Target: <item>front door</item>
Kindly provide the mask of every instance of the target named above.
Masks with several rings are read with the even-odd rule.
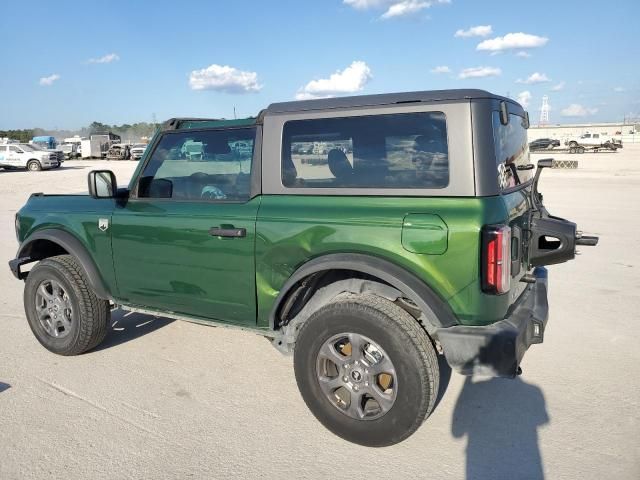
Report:
[[[187,130],[165,133],[157,144],[127,202],[114,210],[112,220],[113,256],[120,301],[124,303],[216,320],[253,325],[256,321],[254,245],[256,219],[260,198],[251,193],[251,172],[256,128],[238,128],[217,130]]]

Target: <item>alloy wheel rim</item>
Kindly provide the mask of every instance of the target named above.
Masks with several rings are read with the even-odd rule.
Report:
[[[73,313],[73,309],[70,298],[65,290],[60,283],[55,280],[48,279],[41,282],[36,290],[35,303],[37,318],[44,331],[50,336],[58,339],[66,337],[71,332]]]
[[[386,352],[376,343],[366,336],[355,333],[344,333],[333,336],[324,342],[317,354],[316,368],[317,378],[320,388],[331,404],[341,412],[351,418],[358,420],[373,420],[383,417],[393,406],[397,396],[398,383],[395,367]]]

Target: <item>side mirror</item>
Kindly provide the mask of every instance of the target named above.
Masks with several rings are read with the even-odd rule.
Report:
[[[94,198],[113,198],[116,196],[117,186],[115,174],[109,170],[95,170],[88,173],[88,184],[90,196]]]
[[[524,123],[523,125],[525,129],[529,129],[530,125],[530,120],[528,111],[525,111],[524,114],[525,114],[524,119]]]
[[[509,115],[507,106],[507,102],[501,100],[500,105],[500,120],[502,125],[507,125],[509,122]]]

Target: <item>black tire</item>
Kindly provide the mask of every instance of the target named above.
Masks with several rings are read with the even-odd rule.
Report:
[[[339,437],[354,443],[371,447],[380,447],[392,445],[402,441],[414,433],[433,410],[438,393],[439,383],[439,371],[437,355],[429,337],[417,321],[407,312],[388,300],[372,295],[351,295],[332,302],[320,308],[302,326],[297,337],[294,355],[294,370],[300,392],[309,409],[324,426]],[[331,402],[320,386],[319,374],[317,370],[320,349],[333,337],[346,332],[364,336],[380,346],[394,366],[397,378],[397,389],[393,403],[386,413],[376,419],[356,419],[343,412]]]
[[[580,154],[584,154],[585,152],[585,148],[581,146],[577,148],[577,153]]]
[[[24,293],[24,306],[29,325],[37,340],[46,348],[56,354],[68,356],[80,354],[97,346],[103,341],[106,335],[110,317],[110,309],[109,302],[98,298],[92,290],[86,278],[84,271],[75,258],[69,255],[60,255],[40,261],[30,272],[26,279]],[[63,338],[57,338],[48,332],[38,316],[36,303],[38,290],[42,285],[53,281],[60,285],[67,296],[71,310],[69,314],[70,322],[70,327],[65,329]]]
[[[570,141],[569,143],[569,147],[577,147],[578,145],[579,144],[575,141]]]
[[[42,167],[39,161],[35,160],[30,160],[27,164],[27,169],[30,171],[41,171],[42,169]]]

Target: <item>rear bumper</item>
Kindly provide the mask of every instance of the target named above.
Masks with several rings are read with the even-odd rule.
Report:
[[[438,339],[442,346],[446,360],[452,368],[465,375],[477,374],[504,377],[513,377],[517,375],[520,362],[531,344],[542,343],[548,316],[547,287],[548,288],[547,272],[545,268],[539,267],[533,272],[537,279],[536,283],[530,284],[502,321],[486,326],[465,326],[461,325],[440,329],[438,333]]]

